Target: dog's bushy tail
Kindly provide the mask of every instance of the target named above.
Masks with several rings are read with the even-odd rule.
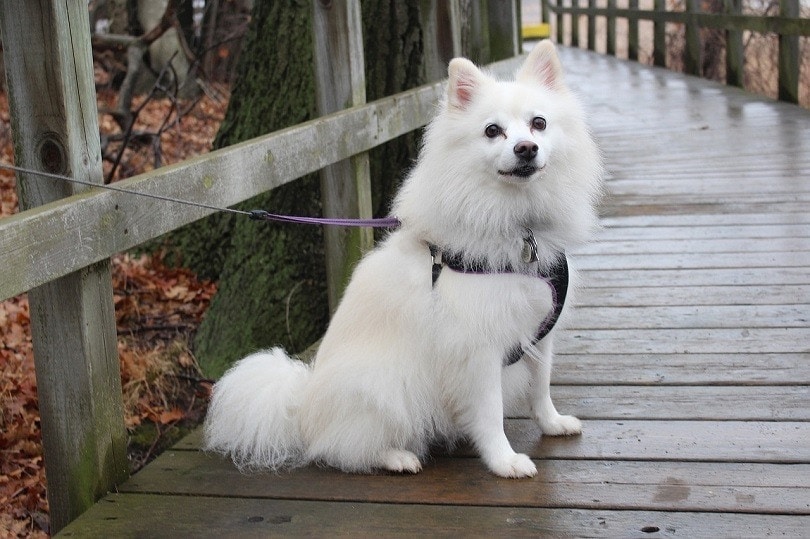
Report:
[[[238,362],[214,385],[212,398],[204,425],[205,438],[204,449],[232,457],[239,470],[269,469],[275,470],[303,465],[305,452],[296,415],[299,408],[305,384],[309,377],[312,368],[300,361],[292,359],[280,347],[247,356]]]

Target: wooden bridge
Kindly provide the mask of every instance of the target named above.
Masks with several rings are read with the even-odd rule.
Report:
[[[558,347],[553,392],[558,408],[585,420],[582,437],[541,439],[538,427],[524,417],[505,422],[512,445],[536,459],[539,475],[529,480],[504,480],[491,475],[468,448],[434,455],[419,475],[356,476],[313,467],[282,474],[241,475],[228,461],[200,452],[197,432],[116,488],[59,533],[73,537],[312,536],[751,536],[807,536],[810,514],[810,112],[792,104],[760,98],[734,88],[577,49],[563,48],[560,53],[569,83],[582,96],[608,164],[608,196],[603,206],[604,229],[594,243],[571,256],[586,285]],[[0,298],[36,288],[42,316],[70,318],[66,304],[83,308],[72,327],[40,337],[38,365],[65,362],[60,350],[92,357],[107,338],[111,313],[103,309],[105,258],[207,214],[198,207],[167,212],[163,202],[92,189],[0,221]],[[340,113],[122,183],[127,189],[231,205],[306,173],[350,157],[425,123],[441,85],[431,85]],[[114,373],[99,375],[100,360],[88,357],[85,372],[46,370],[52,377],[37,380],[64,409],[43,411],[43,422],[52,421],[51,434],[62,437],[61,453],[47,453],[49,485],[67,491],[72,506],[51,507],[65,518],[117,469],[107,451],[120,451],[120,415],[116,420]],[[41,159],[58,170],[64,158],[76,176],[93,165],[74,156],[75,124],[66,137],[51,123],[23,159]],[[20,32],[8,23],[3,27],[7,65],[15,62],[12,43],[35,49],[50,36],[45,30]],[[73,1],[66,16],[76,24],[87,24],[83,3]],[[82,71],[60,89],[68,95],[93,75]],[[356,134],[338,146],[321,144],[343,130]],[[15,6],[40,24],[33,2]],[[55,48],[64,62],[82,55],[79,46],[68,52]],[[88,391],[72,402],[70,383]],[[509,72],[517,63],[511,59],[492,68]],[[91,478],[95,466],[106,469],[80,485],[71,477]],[[14,14],[7,5],[0,18],[7,22]],[[90,422],[100,434],[86,433]]]
[[[504,480],[491,475],[469,449],[434,456],[419,475],[356,476],[314,467],[283,474],[241,475],[228,461],[199,452],[200,435],[195,433],[126,482],[63,531],[65,536],[262,536],[286,534],[325,536],[667,536],[698,537],[787,535],[806,536],[810,522],[810,156],[810,113],[793,105],[758,98],[737,89],[580,50],[561,50],[568,81],[584,98],[610,171],[603,229],[596,242],[572,256],[587,285],[558,349],[553,391],[559,410],[584,418],[584,435],[571,438],[543,438],[530,419],[508,419],[507,433],[515,448],[536,458],[539,474],[531,480]]]

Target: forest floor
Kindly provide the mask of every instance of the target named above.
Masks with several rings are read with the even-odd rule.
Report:
[[[121,253],[112,258],[112,270],[125,420],[129,438],[128,455],[132,471],[138,469],[200,422],[204,414],[211,383],[201,375],[190,346],[193,336],[216,289],[215,283],[202,281],[188,271],[163,265],[160,253]],[[47,537],[49,528],[48,507],[28,301],[26,294],[0,302],[0,509],[0,537]],[[133,110],[147,100],[134,127],[137,131],[159,133],[159,147],[151,143],[127,146],[115,175],[116,180],[155,168],[156,150],[162,164],[171,164],[208,151],[227,108],[227,90],[220,88],[224,97],[215,98],[205,95],[196,103],[179,103],[179,108],[191,109],[178,116],[171,100],[136,98]],[[6,95],[0,91],[0,163],[14,163],[11,130]],[[19,211],[14,176],[8,171],[0,170],[0,219]],[[120,129],[109,113],[99,112],[101,136],[120,133]],[[98,95],[100,112],[115,107],[116,93],[101,90]],[[105,161],[105,177],[113,165]],[[118,150],[111,145],[106,151],[113,153]]]

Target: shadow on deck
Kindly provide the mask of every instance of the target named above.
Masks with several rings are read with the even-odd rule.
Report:
[[[311,535],[596,536],[806,536],[810,503],[810,136],[810,112],[788,104],[768,101],[729,87],[584,51],[565,49],[560,52],[569,82],[585,100],[610,171],[603,229],[596,242],[571,256],[586,286],[578,296],[578,308],[558,344],[553,393],[558,409],[584,419],[584,435],[567,439],[540,438],[539,429],[526,419],[509,419],[506,431],[515,448],[537,459],[539,474],[531,480],[504,480],[491,475],[468,450],[433,458],[417,476],[354,476],[312,467],[287,474],[240,475],[229,462],[198,452],[199,432],[163,455],[63,530],[62,535],[134,537]]]

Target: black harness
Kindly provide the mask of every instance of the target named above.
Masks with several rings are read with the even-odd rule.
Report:
[[[565,253],[561,253],[559,257],[546,273],[538,272],[537,277],[544,279],[549,285],[551,290],[553,309],[542,322],[531,344],[534,345],[550,333],[558,320],[564,307],[569,283],[569,272],[567,260]],[[488,274],[493,272],[480,263],[471,263],[465,260],[462,255],[443,253],[436,245],[428,244],[433,263],[432,268],[432,284],[435,285],[444,267],[457,272],[466,273]],[[523,348],[519,343],[509,350],[504,358],[504,365],[509,366],[520,360],[523,355]],[[512,267],[508,266],[497,273],[516,273]],[[535,250],[527,261],[536,261],[536,245],[533,246]],[[530,238],[533,245],[534,238]]]

